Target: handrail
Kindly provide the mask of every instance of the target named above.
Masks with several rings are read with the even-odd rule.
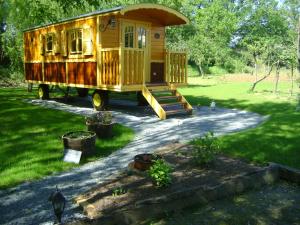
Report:
[[[166,113],[165,111],[159,103],[151,93],[146,86],[143,86],[142,93],[145,98],[149,104],[150,104],[152,108],[156,113],[159,117],[161,119],[166,119]]]

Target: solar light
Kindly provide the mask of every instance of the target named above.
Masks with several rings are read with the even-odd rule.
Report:
[[[61,224],[61,219],[63,212],[65,208],[66,199],[65,198],[62,193],[58,190],[57,185],[56,187],[56,191],[51,194],[49,198],[49,201],[51,201],[53,207],[54,213],[56,217],[59,224]]]
[[[216,107],[216,104],[213,100],[210,105],[210,109],[213,111],[214,111]]]

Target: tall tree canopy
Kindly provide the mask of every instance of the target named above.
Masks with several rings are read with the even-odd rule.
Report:
[[[195,62],[203,73],[205,68],[215,65],[221,66],[230,71],[236,70],[238,65],[254,65],[258,59],[269,65],[277,60],[283,65],[288,66],[295,63],[298,22],[300,11],[300,2],[296,0],[151,0],[147,1],[143,0],[80,0],[76,1],[72,0],[0,0],[0,21],[2,32],[0,32],[0,41],[4,54],[9,57],[12,68],[22,69],[23,47],[22,30],[33,26],[56,21],[63,18],[78,15],[98,9],[110,8],[117,6],[146,2],[162,4],[177,10],[189,17],[191,24],[187,26],[167,28],[167,46],[175,49],[187,49],[191,60]],[[2,31],[5,24],[7,30]]]

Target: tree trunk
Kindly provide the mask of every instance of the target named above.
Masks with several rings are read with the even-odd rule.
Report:
[[[271,75],[272,70],[275,63],[271,65],[267,74],[264,75],[266,76],[264,76],[260,79],[254,82],[249,90],[249,92],[253,92],[257,84],[264,80]]]
[[[254,70],[255,74],[255,82],[257,82],[258,78],[258,72],[257,59],[255,55],[254,58],[254,62],[255,72]]]
[[[199,71],[202,78],[204,78],[204,74],[201,64],[199,64],[198,67],[198,71]]]
[[[299,17],[298,32],[298,38],[297,49],[298,63],[298,71],[300,74],[300,17]]]
[[[292,64],[291,69],[290,83],[291,82],[290,96],[293,96],[294,82],[294,67]]]
[[[276,70],[275,81],[275,85],[273,93],[277,94],[278,90],[279,76],[279,69],[280,71],[279,61],[276,66]]]

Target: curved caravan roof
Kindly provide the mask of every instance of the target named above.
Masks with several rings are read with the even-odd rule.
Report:
[[[56,22],[46,24],[38,26],[32,27],[23,31],[28,31],[33,30],[39,28],[45,27],[70,21],[90,17],[105,14],[119,14],[125,16],[135,16],[142,15],[150,17],[155,19],[165,26],[188,24],[189,22],[188,18],[179,12],[175,10],[165,6],[157,4],[152,4],[147,3],[143,4],[138,4],[126,6],[122,6],[109,9],[105,10],[100,10],[89,13],[84,14],[74,17],[63,19]]]

